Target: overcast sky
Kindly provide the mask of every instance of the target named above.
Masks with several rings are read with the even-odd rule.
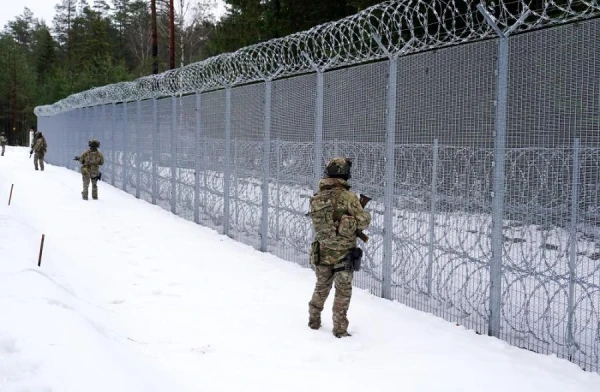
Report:
[[[59,3],[59,0],[0,0],[0,29],[3,29],[8,21],[15,20],[16,16],[21,15],[23,12],[25,7],[29,8],[33,13],[35,18],[44,19],[50,27],[55,13],[54,8],[55,4]],[[224,8],[223,4],[221,0],[217,0],[219,4],[218,9],[219,14],[223,12]],[[92,4],[94,0],[91,0],[87,3]]]

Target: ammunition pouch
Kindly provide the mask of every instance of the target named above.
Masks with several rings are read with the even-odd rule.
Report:
[[[311,245],[310,260],[310,264],[315,266],[319,265],[320,261],[320,243],[316,240],[314,241],[313,241]]]

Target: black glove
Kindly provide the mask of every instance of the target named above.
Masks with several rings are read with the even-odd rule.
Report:
[[[79,156],[75,156],[74,159],[75,161],[79,161],[80,159],[80,157]]]

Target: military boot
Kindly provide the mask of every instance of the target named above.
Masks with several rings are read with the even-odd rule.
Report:
[[[83,200],[88,200],[88,194],[87,194],[83,192],[82,191],[82,196]]]
[[[308,324],[309,328],[316,330],[320,328],[321,326],[321,320],[320,315],[310,315]]]
[[[353,336],[346,331],[338,332],[334,331],[333,333],[336,338],[349,337]]]

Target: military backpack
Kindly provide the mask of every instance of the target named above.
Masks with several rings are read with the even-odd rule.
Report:
[[[343,190],[338,188],[321,191],[313,196],[310,200],[310,205],[311,209],[310,214],[317,241],[322,245],[326,247],[335,247],[339,241],[338,236],[338,229],[340,217],[337,215],[339,197]]]

